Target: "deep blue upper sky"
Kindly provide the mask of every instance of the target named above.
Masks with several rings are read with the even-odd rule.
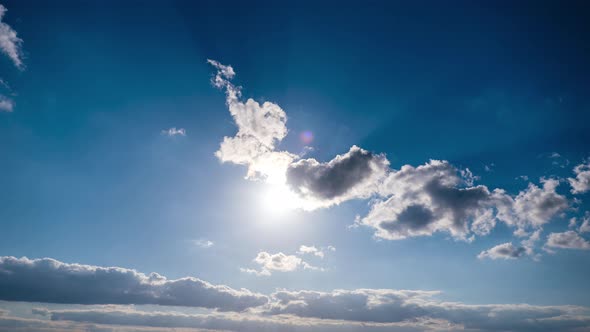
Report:
[[[277,103],[287,112],[289,133],[279,147],[297,154],[304,149],[297,136],[306,129],[314,133],[313,157],[325,162],[355,145],[387,156],[395,170],[405,164],[418,165],[439,158],[476,173],[489,188],[503,188],[514,195],[528,186],[519,176],[526,175],[537,185],[539,177],[572,177],[572,168],[590,156],[590,33],[588,4],[583,1],[569,3],[526,1],[378,3],[308,2],[208,2],[184,1],[160,2],[70,1],[45,2],[2,1],[8,12],[6,19],[24,41],[25,71],[16,70],[7,58],[0,60],[1,75],[16,93],[13,113],[0,113],[0,255],[50,257],[63,261],[134,268],[174,277],[193,275],[220,283],[266,292],[277,288],[329,290],[335,288],[384,288],[442,290],[448,299],[476,303],[590,304],[590,254],[586,251],[567,250],[535,260],[477,260],[477,253],[512,239],[511,229],[500,223],[490,235],[469,243],[454,240],[445,234],[394,241],[377,241],[368,228],[349,229],[356,216],[368,213],[367,201],[357,200],[313,212],[296,211],[287,216],[269,217],[260,211],[260,183],[244,180],[245,167],[220,163],[214,155],[223,137],[235,135],[236,128],[226,108],[223,93],[211,86],[212,69],[205,60],[214,59],[234,67],[245,98]],[[239,272],[261,251],[293,253],[303,244],[338,248],[324,263],[328,271],[277,274],[265,279]],[[566,230],[569,218],[590,209],[588,194],[582,194],[576,211],[570,210],[545,227],[545,233]],[[172,127],[185,128],[187,136],[167,137],[160,132]],[[195,239],[210,239],[216,245],[206,250],[194,246]],[[557,192],[569,195],[569,186],[562,183]],[[549,157],[554,151],[562,155],[558,160]]]

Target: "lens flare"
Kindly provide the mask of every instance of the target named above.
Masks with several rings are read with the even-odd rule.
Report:
[[[313,140],[313,133],[310,131],[304,131],[300,133],[300,139],[305,145],[310,144]]]

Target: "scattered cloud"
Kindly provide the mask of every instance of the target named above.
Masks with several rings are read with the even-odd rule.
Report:
[[[493,248],[483,251],[478,255],[478,258],[481,259],[489,258],[494,260],[499,259],[515,259],[523,257],[526,253],[526,248],[522,247],[515,247],[512,243],[508,242],[508,243],[501,244],[493,247]]]
[[[192,277],[170,280],[156,273],[152,273],[148,275],[129,269],[117,267],[104,267],[64,263],[50,258],[32,259],[6,256],[0,258],[0,300],[38,302],[84,304],[153,304],[210,308],[222,311],[241,311],[264,304],[268,301],[267,297],[244,289],[237,290],[223,285],[214,285],[202,280]]]
[[[548,237],[547,241],[546,246],[550,248],[571,249],[575,249],[590,250],[590,242],[581,237],[578,233],[572,230],[560,233],[551,233]]]
[[[574,167],[573,171],[576,176],[573,178],[568,178],[568,181],[571,186],[571,193],[576,194],[581,194],[586,192],[590,190],[590,158],[587,161]]]
[[[460,169],[443,160],[432,160],[420,166],[404,165],[397,170],[391,168],[385,154],[376,154],[354,145],[345,153],[325,162],[277,150],[278,145],[288,132],[286,125],[287,117],[283,109],[271,102],[259,103],[251,99],[242,102],[240,88],[229,82],[235,75],[233,68],[212,60],[207,61],[218,70],[211,82],[214,86],[225,89],[228,108],[238,128],[237,134],[232,137],[225,137],[216,155],[222,161],[248,166],[247,178],[283,186],[293,207],[309,210],[328,207],[353,199],[371,199],[369,211],[365,217],[358,216],[354,225],[374,228],[374,236],[381,239],[396,240],[418,236],[429,236],[437,232],[449,233],[452,238],[471,242],[475,237],[488,235],[500,221],[513,228],[516,236],[523,238],[523,246],[530,254],[543,226],[571,207],[568,199],[556,191],[560,181],[553,179],[541,179],[541,186],[531,183],[516,195],[511,195],[501,188],[491,189],[484,185],[475,185],[480,178],[472,173],[468,168]],[[557,154],[549,154],[550,159],[563,158]]]
[[[183,128],[179,128],[178,130],[175,126],[171,128],[164,130],[162,130],[161,133],[162,135],[171,136],[186,136],[186,130]]]

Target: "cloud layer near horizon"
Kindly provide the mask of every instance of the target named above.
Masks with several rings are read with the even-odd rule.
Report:
[[[202,280],[192,277],[170,280],[156,273],[147,275],[131,269],[116,267],[104,267],[64,263],[50,258],[32,259],[6,256],[0,258],[0,300],[57,303],[84,304],[152,304],[209,308],[221,311],[241,311],[267,303],[267,297],[244,289],[237,290],[223,285],[214,285]]]
[[[114,304],[118,306],[65,309],[33,309],[34,314],[50,317],[52,321],[60,322],[65,321],[113,325],[172,328],[204,328],[235,331],[258,331],[266,329],[274,331],[421,331],[465,328],[474,331],[574,331],[590,326],[590,308],[575,306],[539,306],[523,304],[500,304],[474,305],[439,300],[440,291],[372,289],[338,290],[323,292],[305,290],[295,291],[279,290],[267,296],[243,289],[237,290],[224,286],[217,286],[195,278],[169,280],[155,273],[146,275],[133,270],[117,267],[108,268],[86,265],[63,263],[49,258],[33,260],[3,256],[0,260],[0,300],[70,304]],[[0,330],[4,324],[32,324],[38,327],[39,321],[19,320],[8,316],[8,312],[0,310]],[[188,314],[166,307],[171,305],[208,308],[209,313]],[[135,307],[119,306],[123,304],[132,305],[158,304],[164,311],[138,311]]]

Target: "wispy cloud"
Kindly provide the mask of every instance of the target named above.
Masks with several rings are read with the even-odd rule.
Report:
[[[175,126],[171,128],[164,130],[162,130],[161,133],[162,135],[171,136],[186,136],[186,130],[183,128],[179,128],[178,130]]]
[[[17,35],[17,33],[14,29],[3,21],[5,15],[7,11],[6,7],[0,4],[0,50],[7,56],[8,56],[17,68],[22,69],[24,68],[22,57],[22,51],[21,47],[23,42]]]
[[[206,239],[201,238],[201,239],[194,240],[193,243],[198,247],[205,249],[210,248],[213,246],[214,246],[214,242]]]

